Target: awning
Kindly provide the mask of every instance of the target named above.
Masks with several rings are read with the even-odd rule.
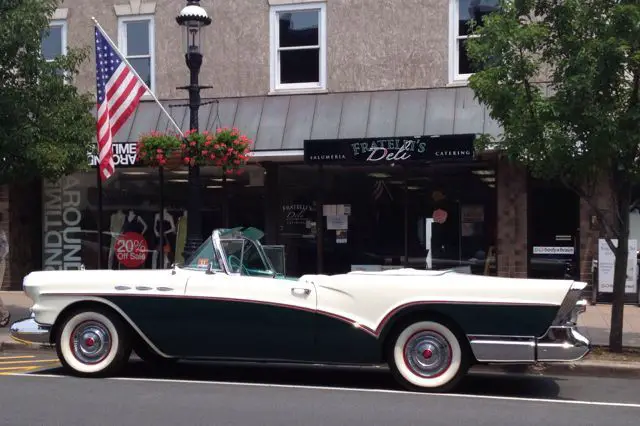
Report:
[[[212,131],[221,126],[235,127],[255,141],[253,151],[303,150],[304,139],[335,139],[374,138],[433,135],[454,135],[487,133],[497,136],[500,127],[490,118],[486,108],[481,106],[474,99],[472,90],[466,87],[453,88],[320,94],[309,95],[267,96],[220,99],[217,103],[209,103],[201,106],[199,112],[199,126],[201,131],[208,130]],[[140,135],[154,130],[165,131],[173,129],[169,121],[155,102],[145,100],[114,138],[118,142],[136,141]],[[189,129],[189,112],[186,99],[161,102],[177,123],[184,131]],[[212,101],[203,98],[203,103]]]

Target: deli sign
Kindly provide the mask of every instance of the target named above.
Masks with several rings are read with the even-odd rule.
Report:
[[[373,165],[418,162],[434,162],[473,159],[475,134],[465,135],[376,138],[325,140],[304,140],[304,158],[306,163],[315,164],[366,164]]]

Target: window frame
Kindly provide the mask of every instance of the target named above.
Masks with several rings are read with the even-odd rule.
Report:
[[[151,92],[155,91],[156,83],[156,77],[155,42],[155,20],[153,15],[133,15],[129,16],[118,17],[118,47],[123,56],[126,60],[128,62],[130,58],[127,53],[127,24],[131,22],[142,21],[148,21],[149,25],[149,52],[148,56],[150,60],[150,81],[149,88]],[[133,55],[131,58],[146,58],[148,55]],[[152,97],[148,90],[143,96],[143,98]]]
[[[322,2],[276,5],[270,7],[270,93],[289,91],[306,92],[321,91],[325,91],[327,86],[327,43],[326,20],[326,3]],[[298,83],[282,84],[280,77],[280,58],[279,21],[278,17],[280,13],[286,12],[309,11],[312,10],[318,10],[318,16],[319,81],[316,83]],[[287,50],[294,50],[299,48],[284,48]]]
[[[67,39],[68,25],[67,20],[58,19],[49,21],[49,28],[56,27],[61,27],[61,52],[60,56],[66,56],[68,51]],[[41,54],[47,63],[54,62],[55,58],[52,59],[44,58],[44,54],[41,46]]]
[[[478,36],[470,36],[466,35],[462,36],[458,35],[459,31],[459,16],[460,0],[450,0],[449,5],[449,84],[466,84],[473,73],[463,74],[459,73],[460,60],[460,41],[469,39],[469,38]]]

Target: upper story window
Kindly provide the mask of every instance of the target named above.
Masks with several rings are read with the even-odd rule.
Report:
[[[470,26],[472,19],[478,25],[482,25],[482,17],[492,12],[496,11],[499,5],[499,0],[450,0],[450,23],[449,76],[450,82],[466,81],[475,71],[468,56],[465,46],[466,41],[471,37],[472,32]]]
[[[154,91],[155,83],[154,24],[154,19],[150,16],[132,16],[119,18],[119,49],[141,78],[146,83],[150,90]]]
[[[324,3],[303,3],[305,4],[273,6],[271,10],[271,91],[326,89],[326,9]]]
[[[43,33],[41,39],[41,52],[43,56],[48,62],[52,62],[57,57],[66,55],[67,51],[67,25],[66,21],[51,21],[48,31]]]

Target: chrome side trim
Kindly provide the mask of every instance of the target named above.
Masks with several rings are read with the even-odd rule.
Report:
[[[20,320],[13,323],[10,328],[10,337],[15,340],[22,343],[35,344],[50,345],[50,334],[51,326],[39,324],[32,318],[26,318],[21,320]]]
[[[577,331],[574,326],[565,326],[563,327],[550,327],[546,334],[541,338],[537,340],[537,360],[545,362],[563,362],[578,361],[588,354],[590,350],[590,343],[588,339]]]
[[[519,362],[530,363],[535,362],[536,344],[534,337],[506,336],[484,335],[473,335],[468,336],[471,348],[476,359],[480,362]]]

